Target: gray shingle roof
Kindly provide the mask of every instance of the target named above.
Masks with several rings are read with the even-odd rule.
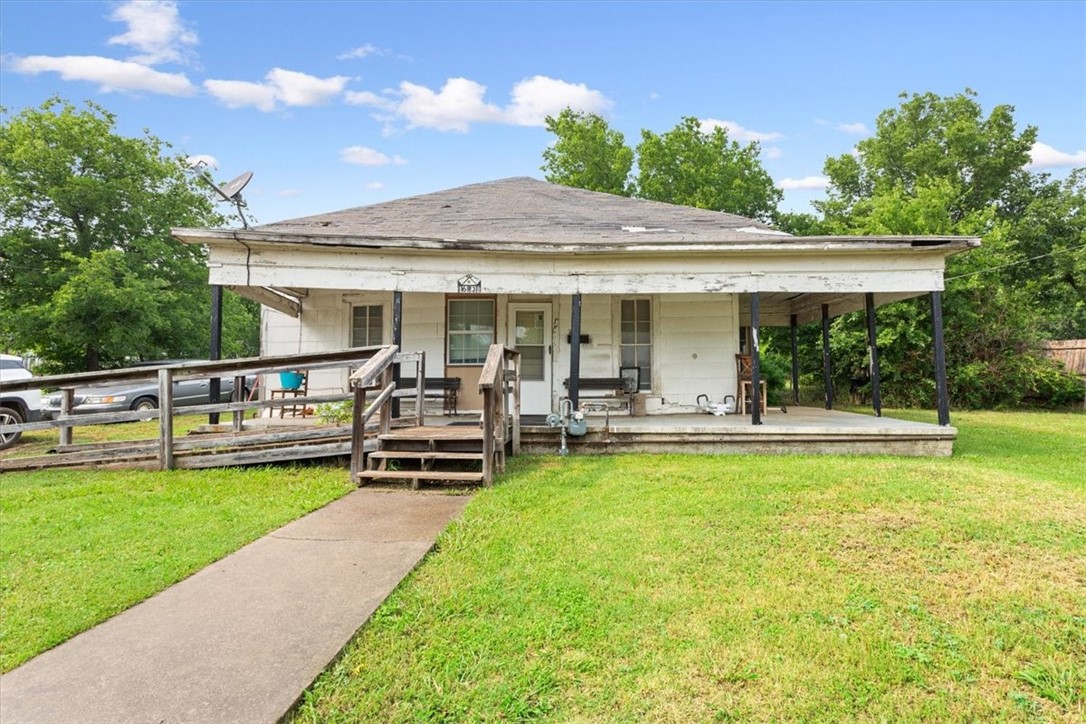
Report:
[[[482,183],[350,209],[257,226],[253,231],[277,234],[299,234],[326,237],[346,237],[340,243],[351,246],[351,237],[358,237],[360,246],[375,238],[422,238],[467,241],[613,245],[632,242],[677,243],[702,242],[750,242],[760,238],[780,239],[782,235],[763,223],[735,215],[554,185],[525,176]]]

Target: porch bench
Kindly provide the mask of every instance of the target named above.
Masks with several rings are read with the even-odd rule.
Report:
[[[461,384],[461,377],[426,377],[425,382],[424,397],[428,399],[441,399],[443,404],[443,414],[457,414],[458,394]]]
[[[614,400],[624,405],[632,412],[629,393],[627,389],[628,379],[620,377],[578,377],[579,390],[585,398],[601,400]],[[568,392],[569,386],[569,377],[562,382]]]

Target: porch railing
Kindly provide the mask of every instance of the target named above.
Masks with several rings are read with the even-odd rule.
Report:
[[[493,343],[490,347],[480,376],[479,389],[483,396],[482,426],[483,432],[483,471],[484,484],[488,486],[492,484],[495,471],[503,472],[505,468],[505,450],[507,442],[512,442],[512,455],[520,454],[521,379],[520,364],[520,354],[517,350]]]
[[[357,481],[357,475],[364,467],[364,449],[366,432],[371,426],[371,419],[377,414],[376,434],[389,433],[394,422],[393,398],[413,397],[415,402],[414,420],[410,423],[422,427],[425,423],[425,352],[399,354],[397,345],[389,345],[382,348],[348,378],[353,391],[351,462],[350,472],[351,479]],[[416,365],[415,388],[404,387],[402,378],[398,389],[395,374],[395,367],[412,361]],[[376,392],[376,396],[366,404],[370,392]]]

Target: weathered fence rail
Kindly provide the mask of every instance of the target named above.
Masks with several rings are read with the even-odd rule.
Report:
[[[234,399],[211,404],[177,406],[173,398],[174,384],[185,380],[234,377],[234,390],[244,390],[247,378],[264,379],[279,372],[325,370],[339,368],[358,369],[348,377],[354,381],[360,372],[377,369],[386,383],[368,414],[362,411],[366,421],[391,399],[409,397],[416,400],[416,411],[409,424],[417,424],[424,414],[424,357],[422,353],[399,354],[395,345],[355,348],[319,353],[185,363],[43,377],[0,385],[0,389],[12,391],[41,388],[62,390],[65,394],[59,419],[2,426],[2,432],[58,430],[59,440],[53,454],[24,459],[0,452],[0,471],[84,465],[134,465],[163,469],[236,465],[351,454],[357,449],[361,455],[367,439],[395,423],[390,414],[382,416],[379,425],[350,426],[346,425],[254,431],[244,429],[245,414],[251,411],[343,401],[357,397],[357,391],[299,395],[289,399]],[[136,383],[157,381],[158,409],[85,414],[72,414],[73,389],[96,384]],[[154,419],[160,421],[157,439],[73,445],[72,430],[83,426]],[[175,438],[173,422],[176,415],[231,414],[232,421],[223,432]],[[416,386],[397,389],[390,377],[392,363],[417,365]]]

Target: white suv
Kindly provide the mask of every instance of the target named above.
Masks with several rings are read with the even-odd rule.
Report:
[[[41,415],[41,390],[31,390],[15,392],[7,392],[0,387],[0,425],[19,424],[25,422],[37,421]],[[32,373],[23,366],[21,358],[5,354],[0,354],[0,386],[6,382],[14,382],[33,378]],[[0,433],[0,450],[10,447],[21,437],[21,432]]]

